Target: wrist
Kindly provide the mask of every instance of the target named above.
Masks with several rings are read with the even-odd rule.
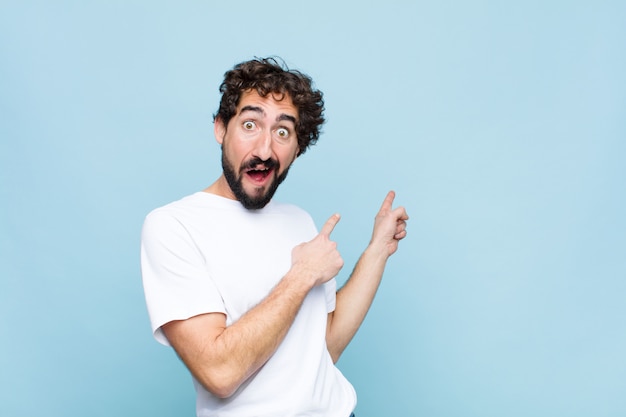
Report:
[[[306,295],[316,284],[316,277],[311,269],[299,264],[294,264],[283,278],[283,280],[287,286],[291,288],[295,291]]]
[[[367,247],[364,252],[365,255],[381,261],[385,263],[390,256],[389,250],[386,244],[384,243],[372,240]]]

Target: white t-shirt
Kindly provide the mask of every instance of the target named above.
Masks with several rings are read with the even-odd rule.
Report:
[[[144,289],[153,332],[159,342],[169,345],[160,327],[173,320],[183,320],[200,314],[219,312],[226,314],[228,326],[267,296],[291,266],[291,251],[296,245],[310,240],[318,233],[309,214],[295,206],[271,203],[261,210],[246,210],[239,202],[203,192],[199,192],[153,211],[147,216],[142,233],[141,263]],[[352,386],[334,365],[326,346],[325,338],[327,314],[335,309],[336,281],[332,280],[310,291],[285,338],[273,356],[229,398],[223,399],[214,396],[194,380],[197,394],[197,416],[205,416],[305,416],[348,417],[356,404],[356,395]]]

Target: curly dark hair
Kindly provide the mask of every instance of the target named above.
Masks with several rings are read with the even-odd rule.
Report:
[[[323,116],[324,105],[322,92],[313,88],[312,79],[299,71],[288,69],[285,63],[279,64],[274,57],[268,58],[257,58],[237,64],[233,69],[226,72],[222,83],[219,89],[222,95],[218,111],[214,116],[214,120],[218,118],[227,126],[230,119],[234,116],[243,92],[255,89],[260,96],[265,97],[269,94],[289,95],[294,105],[298,110],[298,120],[296,124],[296,130],[299,148],[298,155],[303,154],[309,146],[315,144],[319,137],[322,125],[325,120]]]

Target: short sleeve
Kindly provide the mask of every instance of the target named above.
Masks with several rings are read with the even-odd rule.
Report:
[[[224,303],[217,287],[211,278],[203,256],[183,224],[170,213],[154,211],[147,216],[143,226],[141,240],[141,273],[149,316],[153,333],[156,340],[165,345],[170,345],[160,328],[165,324],[175,320],[184,320],[202,314],[214,312],[226,313]]]
[[[327,313],[330,313],[334,311],[336,307],[336,298],[337,286],[336,277],[324,283],[323,286],[325,294],[326,306]],[[307,212],[307,221],[310,225],[310,229],[311,239],[313,238],[319,233],[312,219]]]
[[[325,295],[326,301],[326,305],[327,313],[330,313],[334,311],[336,307],[336,288],[337,286],[336,281],[334,278],[324,284]]]

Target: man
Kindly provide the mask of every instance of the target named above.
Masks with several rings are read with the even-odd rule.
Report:
[[[337,293],[335,278],[344,263],[330,235],[339,220],[339,214],[331,216],[318,234],[310,216],[298,207],[274,202],[272,196],[296,158],[318,139],[320,126],[324,123],[322,94],[313,88],[311,78],[297,71],[288,70],[272,59],[257,59],[239,64],[225,74],[220,107],[214,119],[215,138],[222,148],[223,174],[205,190],[155,210],[147,216],[142,233],[142,273],[147,304],[155,337],[161,343],[171,345],[193,375],[197,390],[197,416],[350,416],[356,404],[355,390],[334,365],[360,326],[374,298],[387,260],[397,249],[399,240],[406,236],[407,214],[403,207],[393,208],[394,192],[388,193],[376,218],[371,240],[346,284]]]

